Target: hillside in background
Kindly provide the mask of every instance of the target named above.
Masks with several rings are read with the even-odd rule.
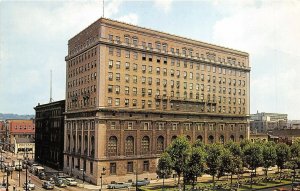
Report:
[[[35,116],[33,115],[26,115],[10,114],[6,114],[0,113],[0,120],[13,119],[28,119],[35,118]]]

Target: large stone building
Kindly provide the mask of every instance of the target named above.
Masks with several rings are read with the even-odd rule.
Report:
[[[85,179],[100,185],[100,177],[103,172],[103,182],[107,183],[114,180],[126,181],[134,178],[136,172],[140,178],[154,178],[158,157],[175,137],[183,135],[193,142],[199,139],[206,143],[222,143],[230,140],[237,141],[249,138],[249,89],[250,77],[249,57],[247,53],[194,40],[123,23],[107,19],[101,18],[68,41],[68,54],[66,58],[66,97],[64,171],[74,174],[81,178],[84,170]]]
[[[35,155],[35,159],[40,163],[51,167],[55,169],[59,170],[63,169],[63,165],[64,133],[64,116],[63,114],[65,110],[65,99],[60,101],[53,102],[46,104],[39,104],[34,108],[36,112],[36,121],[35,119],[36,126]]]
[[[271,131],[275,129],[286,129],[288,125],[287,123],[288,121],[288,115],[286,114],[274,113],[270,113],[260,112],[262,113],[257,112],[256,114],[251,114],[250,117],[250,128],[252,132],[264,132]]]

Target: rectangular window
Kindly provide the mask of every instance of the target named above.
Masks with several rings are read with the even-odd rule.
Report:
[[[93,174],[93,162],[90,162],[90,174]]]
[[[133,173],[133,162],[128,162],[127,165],[127,173]]]
[[[121,99],[117,98],[115,100],[115,106],[119,106],[120,104],[120,100]]]
[[[115,175],[116,173],[116,163],[110,163],[110,175]]]
[[[120,61],[116,61],[116,68],[119,69],[120,69]]]
[[[149,171],[149,161],[144,161],[143,164],[143,171],[147,171],[145,172]]]
[[[130,69],[130,64],[131,63],[127,62],[125,64],[125,69],[128,70]]]
[[[121,49],[116,49],[116,55],[119,57],[121,57]]]
[[[125,99],[125,107],[129,107],[129,99]]]
[[[127,128],[128,130],[132,130],[133,128],[133,122],[128,122]]]

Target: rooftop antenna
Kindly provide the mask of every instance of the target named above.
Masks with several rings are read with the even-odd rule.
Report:
[[[103,13],[102,17],[104,18],[104,0],[102,1],[103,3],[102,2],[103,6],[102,4],[103,7]]]
[[[52,70],[50,70],[50,102],[49,100],[50,104],[53,100],[52,97]]]

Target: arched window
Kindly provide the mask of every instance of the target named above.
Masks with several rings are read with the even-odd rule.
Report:
[[[84,146],[85,144],[84,149],[84,154],[87,155],[88,151],[88,137],[86,134],[84,137]]]
[[[208,142],[211,144],[214,143],[214,138],[211,134],[208,138]]]
[[[125,144],[125,154],[128,155],[133,155],[134,153],[134,138],[132,136],[128,136],[126,139]]]
[[[162,153],[164,150],[164,137],[163,136],[159,136],[157,139],[157,151],[158,153]]]
[[[230,138],[230,140],[234,142],[235,140],[234,135],[231,135]]]
[[[240,135],[239,139],[241,142],[244,138],[243,135]]]
[[[225,143],[225,139],[223,135],[221,135],[219,140],[220,142],[220,143],[224,144]]]
[[[188,134],[186,137],[188,141],[191,141],[191,138]]]
[[[116,156],[117,154],[117,146],[118,142],[117,137],[113,136],[112,135],[109,139],[108,144],[108,155],[111,156]]]
[[[171,142],[172,142],[178,137],[174,135],[173,137],[172,135]]]
[[[198,141],[199,139],[202,143],[203,139],[203,138],[200,134],[197,138]]]
[[[148,136],[144,136],[142,139],[141,146],[141,150],[143,154],[148,153],[150,150],[150,140]]]
[[[95,140],[94,136],[91,136],[91,150],[90,154],[93,158],[95,155]]]

